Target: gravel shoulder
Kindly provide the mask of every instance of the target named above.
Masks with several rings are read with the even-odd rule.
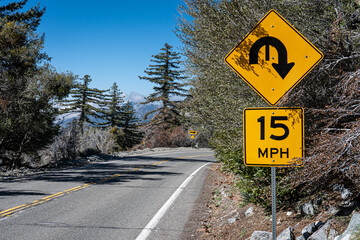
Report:
[[[224,239],[245,240],[250,239],[253,231],[266,231],[271,232],[271,213],[266,212],[264,208],[253,204],[243,205],[239,192],[232,187],[236,178],[234,175],[221,171],[222,163],[215,163],[212,166],[206,179],[201,193],[198,198],[182,234],[182,240],[192,240],[197,239],[201,240]],[[301,230],[308,225],[315,222],[320,221],[324,222],[329,219],[332,219],[332,227],[339,233],[344,232],[351,217],[336,217],[323,211],[316,215],[303,217],[299,212],[294,209],[280,209],[277,210],[277,235],[289,227],[294,228],[294,233],[296,237],[301,236]],[[252,215],[244,214],[252,207]]]

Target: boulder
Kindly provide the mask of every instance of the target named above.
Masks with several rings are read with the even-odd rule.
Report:
[[[334,240],[335,238],[338,234],[338,232],[334,229],[331,228],[328,235],[328,240]]]
[[[290,227],[289,227],[281,233],[276,239],[279,240],[295,240],[295,235],[294,237],[293,231],[294,229]]]
[[[316,231],[315,223],[312,223],[303,228],[301,232],[302,236],[306,239],[308,239],[311,235],[312,234]]]
[[[271,240],[272,238],[272,234],[271,232],[259,231],[254,231],[251,237],[251,240]]]
[[[358,213],[357,213],[353,215],[347,228],[343,234],[335,238],[335,240],[344,240],[351,239],[351,238],[355,233],[359,233],[360,231],[360,214]]]
[[[254,209],[255,208],[251,207],[247,209],[245,213],[245,216],[248,217],[254,215]]]
[[[336,184],[333,186],[333,190],[334,190],[339,192],[343,200],[350,198],[353,194],[351,191],[345,188],[344,184]]]
[[[307,202],[309,203],[306,203],[300,206],[299,209],[302,215],[314,215],[315,213],[314,207],[312,203],[311,202]]]
[[[331,227],[330,222],[331,221],[328,221],[320,228],[309,237],[308,240],[328,240],[328,235]]]
[[[336,240],[354,240],[352,239],[351,238],[351,234],[344,234],[346,235],[341,235],[341,237],[339,236],[334,239]]]

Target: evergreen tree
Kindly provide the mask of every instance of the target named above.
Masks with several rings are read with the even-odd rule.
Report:
[[[137,130],[138,126],[137,127],[138,120],[135,115],[135,111],[133,107],[130,102],[128,102],[122,106],[124,102],[123,98],[122,93],[119,89],[117,84],[115,82],[110,89],[110,94],[106,95],[105,100],[102,107],[103,108],[102,115],[103,121],[101,124],[102,127],[112,127],[111,131],[115,137],[120,150],[126,150],[139,143],[142,137],[141,133]]]
[[[58,127],[53,124],[57,111],[52,105],[53,100],[65,97],[68,93],[74,77],[70,74],[58,74],[47,62],[50,58],[42,51],[44,43],[44,36],[35,32],[46,9],[40,9],[39,5],[26,11],[21,11],[27,1],[23,1],[10,3],[0,6],[0,158],[2,163],[13,168],[19,167],[23,162],[23,154],[32,155],[51,141],[53,137],[58,131]]]
[[[173,52],[171,46],[166,43],[165,44],[160,53],[152,56],[154,58],[150,60],[156,64],[149,66],[144,72],[149,76],[139,77],[141,79],[149,81],[155,84],[154,88],[154,93],[150,94],[142,104],[157,102],[161,102],[161,106],[159,109],[146,113],[144,117],[146,119],[151,113],[157,113],[154,118],[150,121],[150,125],[160,127],[164,129],[170,128],[174,126],[179,126],[181,120],[177,105],[180,101],[171,100],[171,97],[178,96],[187,96],[186,93],[185,84],[179,82],[187,78],[182,75],[184,71],[179,70],[180,58],[179,53]]]
[[[80,83],[76,83],[73,88],[70,92],[70,99],[62,101],[62,107],[61,113],[78,113],[79,115],[78,122],[83,134],[84,123],[86,123],[97,126],[102,118],[102,111],[100,107],[104,102],[104,94],[105,90],[101,90],[94,88],[90,88],[89,84],[92,80],[89,75],[85,75],[81,80],[84,82]]]
[[[104,127],[109,127],[107,126],[116,127],[121,126],[122,122],[123,109],[121,105],[124,103],[124,102],[122,94],[123,94],[119,89],[117,84],[115,82],[110,89],[110,94],[106,95],[102,107],[103,108],[102,115],[103,121],[100,125]]]
[[[122,114],[121,123],[119,126],[122,132],[121,137],[118,142],[118,143],[122,150],[125,150],[130,148],[139,143],[142,138],[142,134],[138,129],[138,124],[139,120],[135,115],[135,110],[134,108],[129,101],[122,107]]]

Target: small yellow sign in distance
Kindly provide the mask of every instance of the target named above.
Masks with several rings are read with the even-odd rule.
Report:
[[[245,165],[250,166],[275,167],[281,167],[302,166],[302,159],[304,156],[304,112],[302,108],[245,108],[243,116],[244,140],[244,161]]]
[[[190,129],[189,134],[193,135],[197,135],[197,131],[191,130]]]
[[[270,10],[259,22],[230,52],[225,58],[225,62],[246,82],[271,106],[275,106],[287,92],[293,88],[320,62],[323,57],[322,53],[275,10]]]

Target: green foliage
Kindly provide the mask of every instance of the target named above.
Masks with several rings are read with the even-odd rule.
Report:
[[[109,94],[105,95],[104,101],[102,104],[102,110],[101,115],[102,121],[99,125],[103,127],[111,127],[111,132],[116,140],[117,144],[116,150],[125,150],[129,149],[140,142],[142,138],[142,133],[138,129],[138,124],[139,120],[135,115],[135,110],[129,101],[128,103],[124,104],[124,98],[116,83],[114,83],[110,90]]]
[[[121,118],[118,127],[112,130],[115,134],[117,141],[118,147],[119,145],[120,150],[125,150],[129,149],[134,146],[140,142],[143,136],[143,133],[138,130],[138,120],[135,115],[135,111],[133,107],[130,102],[128,102],[123,106],[122,107]]]
[[[100,90],[93,88],[89,88],[90,76],[85,75],[82,84],[77,83],[70,93],[70,99],[59,101],[63,104],[61,114],[78,113],[79,117],[76,121],[80,129],[89,128],[89,126],[95,129],[91,131],[101,131],[94,128],[100,128],[107,129],[112,135],[116,144],[113,150],[126,150],[139,143],[142,137],[142,133],[138,129],[138,120],[135,115],[135,111],[132,105],[128,102],[123,105],[123,96],[116,83],[114,83],[110,90]],[[100,136],[105,135],[104,134],[96,134]],[[107,94],[104,92],[110,92]],[[88,133],[87,136],[91,136]]]
[[[166,43],[159,54],[151,56],[154,58],[150,60],[156,64],[150,65],[144,72],[149,76],[139,77],[141,79],[149,81],[155,84],[154,88],[154,93],[150,94],[142,104],[157,102],[161,102],[161,107],[156,110],[146,113],[144,118],[146,119],[151,113],[157,113],[153,119],[148,123],[152,126],[167,129],[175,126],[179,126],[181,122],[180,114],[177,105],[180,101],[176,100],[171,100],[171,97],[178,96],[186,97],[186,90],[183,83],[179,82],[184,80],[183,71],[179,70],[180,58],[179,53],[173,52],[172,47]]]
[[[124,113],[122,105],[124,101],[124,96],[123,98],[122,93],[119,89],[118,86],[115,82],[111,88],[109,94],[105,95],[104,94],[104,101],[101,105],[103,109],[102,108],[101,118],[104,120],[99,124],[102,126],[109,127],[116,127],[122,125],[123,121],[123,117]]]
[[[270,9],[274,8],[299,30],[307,38],[324,53],[325,58],[304,80],[281,101],[281,106],[302,106],[306,108],[307,149],[314,154],[315,161],[310,161],[309,167],[298,170],[292,183],[288,182],[291,170],[281,171],[278,177],[278,201],[287,201],[286,195],[298,197],[302,182],[309,188],[322,182],[328,183],[327,177],[333,173],[344,178],[355,177],[354,184],[359,182],[358,165],[359,159],[358,149],[359,136],[358,132],[359,108],[359,73],[360,53],[359,16],[360,6],[358,1],[338,0],[340,1],[326,0],[313,1],[307,0],[268,0],[254,1],[240,0],[221,1],[186,0],[180,8],[181,17],[178,23],[177,34],[184,44],[183,53],[187,58],[186,69],[192,77],[189,81],[192,87],[190,91],[192,98],[187,101],[187,111],[191,117],[190,125],[205,126],[212,135],[211,146],[216,150],[218,158],[223,162],[225,169],[233,171],[239,175],[239,186],[250,201],[266,204],[270,191],[270,169],[245,167],[242,160],[242,114],[245,107],[266,106],[259,96],[224,63],[224,57],[255,25]],[[330,135],[327,129],[344,129],[349,127],[353,130]],[[333,163],[332,168],[328,168],[328,159],[323,157],[328,155]],[[347,166],[345,172],[338,166]],[[325,132],[320,139],[317,133]]]
[[[255,24],[265,10],[263,1],[213,1],[187,0],[184,5],[180,7],[181,18],[178,25],[177,34],[185,46],[183,54],[187,57],[186,70],[193,76],[189,80],[191,97],[185,103],[185,110],[191,118],[191,125],[204,127],[206,132],[213,133],[209,143],[219,154],[231,152],[237,153],[242,151],[242,113],[244,107],[264,106],[264,101],[224,63],[224,57],[235,45]],[[242,161],[236,163],[231,159],[227,160],[225,156],[222,160],[227,161],[230,169],[234,169],[241,165]]]
[[[35,32],[43,15],[45,10],[40,8],[39,6],[33,7],[23,13],[21,11],[27,1],[21,1],[7,4],[0,7],[0,158],[4,164],[12,168],[19,167],[23,162],[23,158],[25,154],[31,155],[49,143],[58,131],[58,127],[53,124],[57,111],[52,105],[55,100],[63,98],[67,95],[72,84],[73,78],[70,73],[57,73],[47,62],[50,58],[42,51],[44,42],[44,37]]]
[[[94,88],[89,88],[89,83],[92,81],[89,75],[85,75],[81,80],[83,81],[82,83],[76,82],[70,92],[70,98],[65,100],[60,101],[62,107],[61,114],[78,113],[79,115],[79,124],[81,129],[83,129],[85,123],[95,126],[99,125],[99,121],[102,117],[102,111],[100,107],[103,103],[104,99],[104,94],[105,90],[101,90]]]
[[[292,185],[296,190],[298,195],[314,194],[329,187],[331,182],[341,182],[346,183],[347,187],[359,190],[360,174],[359,168],[360,156],[360,137],[359,133],[360,125],[359,87],[360,83],[360,5],[359,1],[340,0],[336,1],[302,1],[287,7],[283,11],[287,18],[294,22],[296,27],[318,47],[324,54],[324,60],[284,99],[283,104],[287,106],[298,105],[305,107],[306,128],[307,157],[304,161],[304,167],[298,170],[296,174],[289,176]]]

